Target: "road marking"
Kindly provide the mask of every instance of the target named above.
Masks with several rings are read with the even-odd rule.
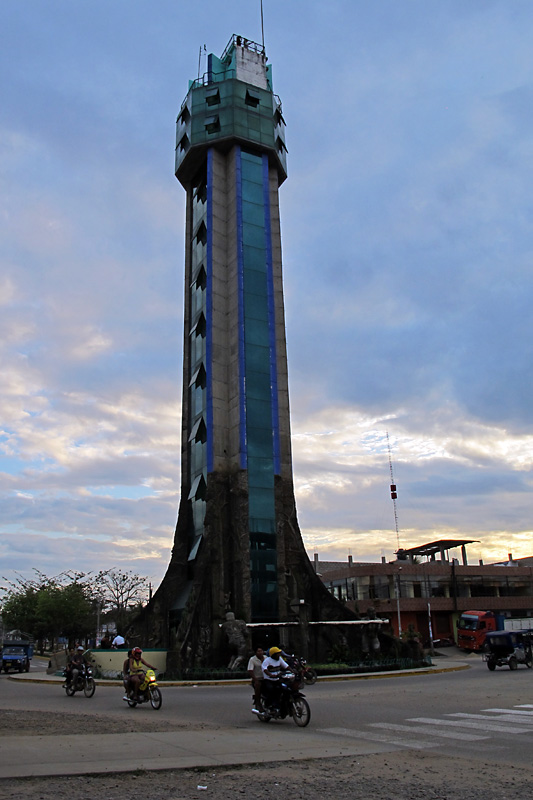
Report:
[[[494,717],[488,717],[482,714],[469,714],[458,712],[445,715],[447,716],[483,720],[493,720],[506,723],[526,725],[533,728],[533,718],[526,718],[518,716],[514,716],[509,712],[498,715]]]
[[[507,726],[491,723],[487,717],[487,723],[476,722],[464,720],[448,720],[421,717],[417,718],[411,718],[406,721],[424,723],[436,725],[453,727],[455,726],[464,727],[491,732],[499,732],[506,733],[510,735],[514,735],[527,732],[525,729],[517,730],[509,725]]]
[[[491,737],[458,732],[444,731],[436,731],[433,726],[426,726],[426,731],[422,726],[413,727],[405,725],[388,723],[371,723],[371,727],[375,727],[392,730],[419,734],[427,732],[429,735],[457,740],[472,741],[478,741],[486,739]]]
[[[521,705],[517,705],[516,708],[528,708],[533,709],[533,704],[519,704]]]
[[[431,743],[414,740],[409,741],[399,740],[392,736],[366,731],[368,730],[361,731],[343,728],[329,728],[320,730],[325,733],[370,741],[382,742],[400,747],[405,747],[415,749],[427,749],[438,746],[438,743]]]
[[[482,710],[486,712],[500,713],[520,715],[526,717],[533,718],[533,711],[524,711],[516,709],[489,708]]]

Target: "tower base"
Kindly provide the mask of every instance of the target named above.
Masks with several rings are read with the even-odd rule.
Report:
[[[185,531],[190,530],[189,503],[182,500],[179,511],[174,546],[169,566],[161,584],[134,627],[146,646],[168,648],[170,668],[206,667],[223,666],[227,663],[228,645],[223,627],[228,612],[233,612],[236,618],[252,625],[248,629],[247,651],[258,645],[268,646],[281,643],[287,648],[315,661],[324,659],[340,638],[346,640],[348,625],[342,634],[334,627],[309,626],[308,622],[353,620],[358,618],[329,593],[316,573],[305,551],[297,519],[292,483],[277,476],[275,486],[277,527],[276,538],[277,562],[278,611],[276,619],[259,619],[253,617],[248,514],[247,474],[244,470],[228,474],[213,472],[207,482],[204,533],[194,560],[190,560]],[[361,637],[354,625],[348,635],[350,639]]]

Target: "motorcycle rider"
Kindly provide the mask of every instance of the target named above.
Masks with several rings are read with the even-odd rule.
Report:
[[[129,672],[127,693],[124,699],[128,699],[128,694],[132,695],[132,699],[137,700],[139,699],[138,695],[139,687],[143,683],[145,675],[145,671],[144,667],[154,670],[156,669],[142,658],[142,649],[139,647],[133,647],[129,662]]]
[[[269,654],[262,662],[263,680],[263,692],[266,702],[275,710],[279,710],[281,687],[280,677],[282,673],[288,669],[288,663],[281,657],[282,651],[279,647],[270,647]]]
[[[71,656],[66,668],[65,674],[66,680],[64,686],[69,686],[73,680],[75,686],[80,670],[83,670],[87,663],[83,655],[84,649],[80,644]]]

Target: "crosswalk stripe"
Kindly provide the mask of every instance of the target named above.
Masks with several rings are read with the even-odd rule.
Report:
[[[371,741],[382,742],[400,747],[404,747],[416,749],[427,749],[438,746],[438,743],[425,742],[414,740],[407,741],[383,734],[376,733],[365,730],[361,731],[343,728],[328,728],[321,731],[322,732],[342,736],[367,740]]]
[[[420,725],[415,728],[410,726],[390,723],[371,723],[371,727],[375,727],[390,730],[420,734],[423,733],[441,738],[447,738],[456,740],[473,741],[480,741],[489,738],[488,736],[470,734],[457,731],[452,732],[440,730],[436,731],[433,726],[420,727]]]
[[[533,718],[526,718],[517,716],[513,716],[508,713],[506,714],[502,714],[492,717],[488,717],[482,714],[470,714],[458,712],[451,714],[447,714],[446,716],[474,719],[491,721],[493,720],[505,723],[518,724],[533,727]]]
[[[464,727],[491,732],[499,732],[506,733],[510,735],[514,735],[526,732],[526,729],[518,730],[508,725],[506,726],[495,723],[491,723],[488,719],[486,723],[463,720],[448,720],[421,717],[417,718],[410,718],[406,721],[425,723],[436,725],[453,727],[455,726]]]
[[[524,711],[517,709],[488,708],[482,710],[486,712],[497,713],[513,714],[518,716],[522,716],[526,717],[533,718],[533,711]]]

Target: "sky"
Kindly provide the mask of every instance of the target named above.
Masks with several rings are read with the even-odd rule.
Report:
[[[533,304],[533,4],[528,0],[404,0],[263,0],[265,45],[287,126],[289,178],[280,190],[294,473],[298,517],[307,552],[323,560],[392,561],[395,551],[443,538],[475,540],[468,548],[469,564],[532,555],[533,416],[531,308]],[[203,48],[220,56],[234,32],[261,43],[260,2],[253,0],[171,0],[4,0],[0,9],[0,421],[0,576],[30,576],[35,568],[51,576],[66,570],[130,569],[159,584],[169,561],[179,502],[185,197],[174,173],[175,120],[191,80],[206,69]],[[391,499],[387,432],[397,496],[398,533]]]

